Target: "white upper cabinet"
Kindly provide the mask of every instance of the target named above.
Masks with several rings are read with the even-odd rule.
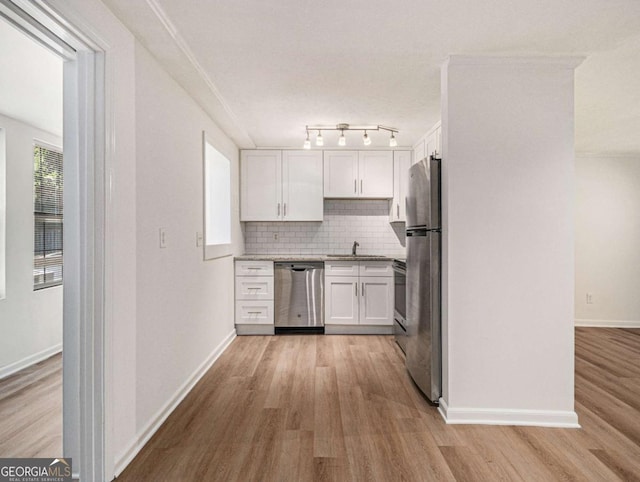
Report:
[[[323,221],[323,181],[322,152],[318,151],[243,150],[241,154],[241,221]]]
[[[282,153],[278,150],[246,150],[241,152],[241,221],[277,221],[282,219]]]
[[[414,145],[414,151],[413,164],[425,158],[428,158],[433,155],[440,158],[442,154],[442,137],[441,122],[439,121],[433,126],[423,138]]]
[[[323,221],[323,157],[321,151],[296,150],[284,150],[282,154],[282,181],[283,221]]]
[[[393,151],[359,151],[359,196],[365,198],[393,198]]]
[[[425,148],[425,140],[421,139],[419,142],[414,145],[413,152],[413,163],[415,163],[425,158],[426,153]]]
[[[324,198],[362,198],[381,199],[393,197],[393,151],[324,151]]]
[[[331,198],[338,198],[357,197],[359,188],[358,183],[358,151],[324,151],[324,197]]]
[[[408,190],[408,171],[411,166],[411,151],[394,151],[394,193],[390,208],[390,222],[402,222],[406,221],[406,198]]]

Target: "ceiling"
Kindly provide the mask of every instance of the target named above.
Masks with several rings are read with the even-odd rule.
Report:
[[[440,118],[440,66],[449,54],[546,55],[584,55],[588,58],[576,71],[576,149],[583,152],[640,153],[640,0],[463,0],[327,1],[281,0],[277,2],[204,0],[150,0],[141,3],[125,0],[104,0],[161,63],[195,97],[241,147],[268,146],[301,146],[306,124],[380,124],[399,128],[398,144],[409,147]],[[374,134],[374,145],[387,145],[387,134]],[[352,145],[361,146],[354,132]],[[333,145],[334,140],[326,138],[325,145]]]
[[[5,21],[0,19],[0,59],[0,114],[19,120],[56,135],[62,136],[63,112],[62,106],[63,90],[63,61],[55,55]]]

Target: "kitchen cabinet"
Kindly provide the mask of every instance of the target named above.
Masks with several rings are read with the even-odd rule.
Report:
[[[384,261],[333,261],[325,263],[325,325],[360,326],[382,325],[391,328],[393,324],[393,300],[394,294],[393,273],[390,262]],[[351,274],[358,272],[357,277]]]
[[[385,199],[393,198],[393,151],[324,151],[324,198],[346,198]]]
[[[241,154],[241,221],[323,221],[323,163],[321,151],[292,150],[243,150]]]
[[[272,261],[242,261],[238,260],[235,264],[235,320],[236,330],[239,335],[261,335],[274,334],[274,274]]]
[[[394,192],[392,200],[390,204],[390,222],[406,222],[406,197],[408,193],[408,171],[411,166],[411,151],[394,151]]]
[[[440,157],[442,154],[442,135],[441,122],[439,121],[429,130],[427,134],[414,145],[413,152],[413,164],[432,155]]]

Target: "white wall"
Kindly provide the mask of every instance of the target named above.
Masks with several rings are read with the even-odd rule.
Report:
[[[640,297],[637,292],[640,285],[640,189],[640,157],[579,156],[576,160],[576,276],[575,282],[576,298],[576,323],[580,325],[603,326],[631,326],[640,327]],[[592,303],[587,303],[587,292],[592,294]]]
[[[247,254],[341,254],[350,253],[354,240],[360,244],[358,253],[405,257],[405,244],[404,223],[389,224],[389,202],[385,200],[324,200],[324,222],[245,222],[245,246]],[[278,240],[273,238],[277,234]]]
[[[4,132],[6,148],[6,235],[5,239],[6,283],[6,296],[0,302],[0,377],[10,374],[57,352],[61,349],[62,337],[62,286],[33,291],[33,249],[34,245],[33,196],[33,146],[36,139],[62,147],[62,138],[5,116],[0,115],[0,127]]]
[[[573,62],[554,59],[513,59],[452,57],[442,70],[443,183],[443,339],[445,359],[442,409],[449,422],[507,423],[553,425],[574,425],[573,372],[574,247],[573,226]]]
[[[195,248],[195,232],[203,231],[202,164],[202,131],[206,130],[213,145],[233,162],[233,184],[238,185],[238,150],[194,102],[156,63],[115,16],[98,0],[50,0],[53,7],[82,30],[105,51],[107,88],[106,112],[109,129],[107,163],[111,192],[107,207],[107,362],[107,461],[107,473],[116,474],[121,471],[172,408],[179,391],[233,332],[233,265],[231,257],[204,262],[202,248]],[[238,191],[233,191],[234,212],[233,216],[234,254],[243,252],[238,210]],[[169,247],[159,250],[158,244],[158,227],[167,229]]]
[[[137,165],[136,203],[137,215],[137,286],[136,335],[137,401],[136,424],[138,433],[144,432],[161,414],[167,401],[172,400],[181,387],[226,339],[234,334],[233,257],[229,256],[203,262],[203,247],[196,247],[196,231],[203,232],[203,179],[202,130],[216,149],[230,159],[232,168],[232,245],[234,254],[242,254],[243,248],[239,219],[239,160],[237,148],[182,88],[176,84],[142,46],[136,44],[136,129]],[[162,226],[166,232],[166,248],[159,248],[159,230]]]

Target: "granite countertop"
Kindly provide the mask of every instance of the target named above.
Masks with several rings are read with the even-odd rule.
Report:
[[[342,255],[306,255],[294,254],[290,255],[278,254],[245,254],[247,255],[236,256],[235,260],[268,261],[323,261],[321,262],[330,261],[391,261],[396,258],[382,255],[364,255],[360,256]]]

